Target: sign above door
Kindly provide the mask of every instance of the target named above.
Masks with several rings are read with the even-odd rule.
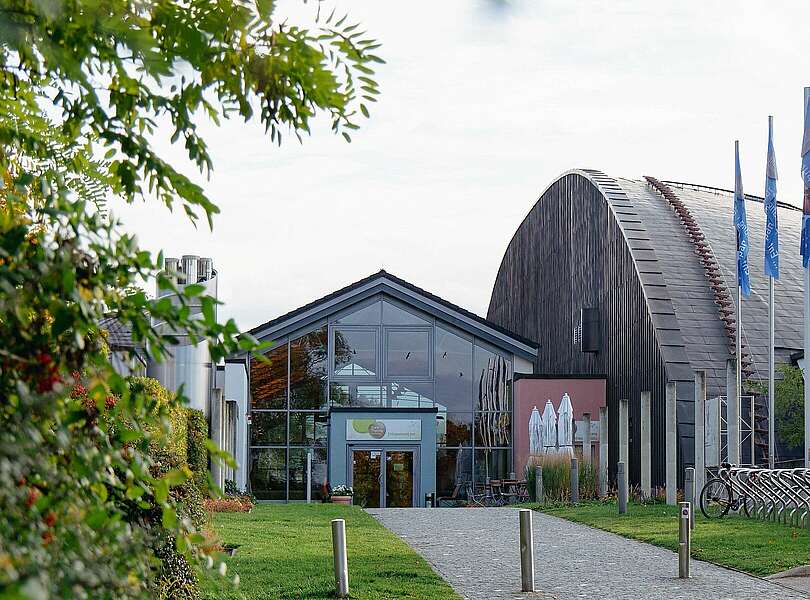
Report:
[[[421,441],[421,420],[417,419],[346,419],[346,441]]]

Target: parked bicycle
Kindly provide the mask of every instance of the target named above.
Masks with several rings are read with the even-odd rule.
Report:
[[[722,518],[731,511],[736,512],[741,510],[750,518],[750,512],[753,507],[753,501],[738,488],[738,483],[732,478],[733,466],[728,463],[723,463],[719,469],[717,476],[708,480],[701,491],[700,496],[700,509],[704,516],[709,519]]]

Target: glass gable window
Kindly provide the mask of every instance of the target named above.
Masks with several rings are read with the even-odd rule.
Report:
[[[383,385],[383,391],[385,398],[385,404],[388,407],[399,408],[429,408],[434,406],[433,395],[433,383],[412,383],[388,382]]]
[[[398,299],[381,294],[335,312],[279,341],[266,353],[268,363],[252,357],[250,361],[250,423],[248,435],[251,490],[261,500],[303,500],[306,496],[306,456],[311,452],[313,461],[312,499],[319,499],[327,477],[328,413],[330,407],[394,408],[407,409],[436,408],[437,443],[436,472],[438,494],[450,496],[457,487],[464,491],[466,484],[507,476],[512,468],[512,359],[490,343]]]
[[[435,329],[435,371],[436,395],[437,403],[446,410],[453,411],[473,411],[473,405],[473,343],[437,325]]]
[[[388,325],[414,325],[429,326],[430,322],[418,316],[411,312],[397,306],[387,301],[383,301],[382,306],[382,316],[383,324]]]
[[[425,378],[430,377],[430,331],[426,329],[422,330],[400,329],[387,329],[386,334],[386,377],[402,377]]]
[[[366,384],[332,383],[330,389],[330,399],[332,406],[363,407],[382,407],[382,392],[379,384]]]
[[[286,340],[265,354],[267,362],[255,358],[251,361],[250,374],[251,395],[252,409],[284,409],[287,405],[287,382],[288,360],[288,350]]]
[[[367,378],[376,377],[377,373],[377,331],[372,329],[358,329],[334,328],[333,343],[334,361],[333,372],[336,377],[363,377]]]
[[[327,378],[327,328],[323,327],[291,341],[290,346],[290,409],[318,410],[326,408],[327,404],[326,392]]]
[[[343,325],[378,325],[381,321],[381,302],[377,301],[370,304],[349,312],[335,320],[335,323]]]

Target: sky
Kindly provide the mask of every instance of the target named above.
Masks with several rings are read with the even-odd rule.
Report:
[[[260,125],[235,119],[220,126],[201,126],[215,165],[210,179],[197,178],[220,209],[211,232],[204,223],[195,230],[179,210],[171,213],[158,204],[111,205],[112,211],[149,251],[211,256],[219,273],[220,314],[246,330],[349,284],[382,268],[484,317],[501,258],[517,227],[546,187],[563,172],[576,168],[595,168],[615,177],[640,178],[645,175],[732,189],[734,140],[740,140],[744,191],[761,196],[764,191],[768,115],[774,115],[780,201],[801,204],[800,160],[803,86],[810,86],[810,3],[789,1],[723,1],[447,0],[398,3],[363,0],[322,3],[348,13],[384,45],[377,51],[387,62],[378,69],[381,98],[349,145],[322,121],[301,144],[289,136],[281,148],[272,144]],[[285,0],[278,4],[277,15],[304,20],[315,12],[315,3]],[[154,146],[165,157],[183,166],[183,152],[158,136]]]

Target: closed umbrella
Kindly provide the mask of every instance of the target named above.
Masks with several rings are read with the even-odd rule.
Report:
[[[528,427],[529,439],[529,451],[530,455],[542,454],[543,442],[542,419],[539,411],[535,405],[530,416]]]
[[[569,395],[565,393],[561,400],[558,416],[558,424],[557,428],[559,452],[573,457],[573,409]]]
[[[546,403],[543,413],[542,418],[543,445],[545,453],[554,454],[556,449],[557,435],[556,427],[557,423],[557,416],[553,406],[549,398]]]

